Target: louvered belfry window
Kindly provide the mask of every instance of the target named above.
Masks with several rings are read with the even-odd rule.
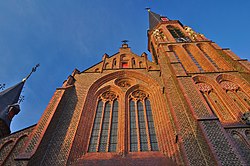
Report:
[[[168,30],[174,38],[175,38],[176,42],[190,42],[191,40],[186,36],[184,34],[180,29],[170,25],[168,25],[167,28]]]
[[[144,151],[157,151],[159,150],[155,130],[150,102],[148,95],[144,92],[140,90],[136,90],[131,94],[129,104],[129,139],[130,145],[129,147],[131,152]]]
[[[88,152],[115,152],[117,148],[117,141],[118,121],[118,105],[117,96],[114,92],[110,91],[107,91],[100,96],[97,106],[95,117],[90,140],[88,150]]]

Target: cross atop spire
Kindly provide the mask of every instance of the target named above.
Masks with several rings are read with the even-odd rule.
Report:
[[[28,76],[25,77],[22,81],[24,82],[30,77],[32,73],[36,72],[36,70],[40,65],[41,64],[37,64],[35,67],[34,66]]]
[[[120,42],[124,43],[122,44],[128,44],[126,43],[130,41],[127,40],[124,40]]]

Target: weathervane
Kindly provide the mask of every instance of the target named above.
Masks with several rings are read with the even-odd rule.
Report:
[[[27,77],[25,77],[22,81],[24,82],[30,77],[32,73],[36,72],[36,70],[40,65],[41,64],[37,64],[36,66],[32,68],[32,70]]]
[[[124,40],[120,42],[124,43],[122,44],[128,44],[126,43],[130,41],[127,40]]]

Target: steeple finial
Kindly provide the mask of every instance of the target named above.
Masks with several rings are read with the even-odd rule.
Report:
[[[147,7],[145,8],[149,13],[151,9],[152,8]]]
[[[122,42],[122,48],[128,48],[128,46],[127,42],[130,42],[128,40],[124,40],[120,42]]]
[[[120,41],[124,44],[128,44],[126,43],[130,41],[127,40],[124,40]]]
[[[36,72],[36,69],[41,65],[39,64],[38,64],[34,67],[33,67],[31,71],[28,75],[29,76],[27,76],[21,81],[24,82],[32,75],[32,73]]]

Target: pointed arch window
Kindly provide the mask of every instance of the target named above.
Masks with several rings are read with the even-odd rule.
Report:
[[[247,112],[250,108],[250,100],[248,96],[243,92],[239,86],[234,83],[230,81],[223,81],[221,82],[220,83],[221,87],[225,90],[228,95],[236,104],[240,109],[240,110],[242,113]]]
[[[174,27],[170,25],[168,26],[167,27],[167,28],[173,37],[175,38],[176,42],[190,42],[191,40],[187,37],[186,37],[182,31],[178,28]]]
[[[148,97],[144,92],[140,90],[136,90],[131,94],[129,102],[129,135],[130,147],[129,145],[130,152],[143,151],[157,151],[159,150],[156,136],[155,131],[152,112],[149,98]]]
[[[234,115],[230,112],[224,103],[219,96],[212,87],[211,85],[204,83],[196,83],[197,86],[199,90],[202,94],[209,106],[215,115],[217,115],[220,120],[224,122],[230,122],[235,119]]]
[[[88,150],[88,152],[115,152],[117,148],[117,131],[118,125],[118,105],[117,96],[114,92],[108,91],[104,93],[100,96],[100,97],[97,105],[95,117],[90,140]]]

